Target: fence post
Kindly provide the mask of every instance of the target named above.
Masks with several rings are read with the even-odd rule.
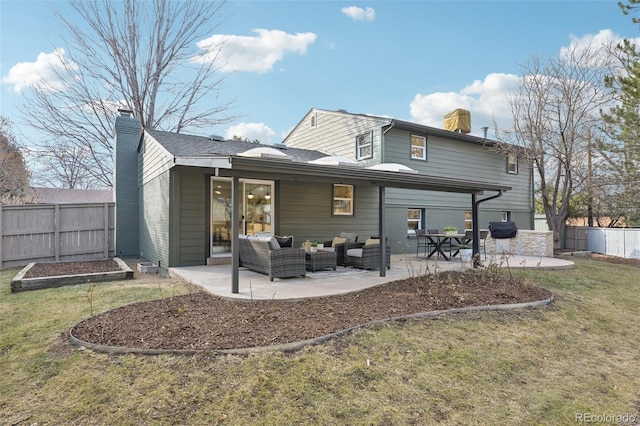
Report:
[[[104,258],[107,259],[109,258],[109,204],[104,202],[103,206],[104,212],[103,211],[104,229]]]
[[[59,204],[56,203],[54,206],[54,246],[55,260],[57,263],[60,259],[60,235],[59,237],[60,229],[60,219],[59,221],[60,215]]]

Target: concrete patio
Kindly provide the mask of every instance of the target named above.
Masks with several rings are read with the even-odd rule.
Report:
[[[308,277],[297,277],[269,280],[268,276],[241,267],[239,273],[239,293],[231,293],[231,265],[180,267],[169,268],[169,275],[186,282],[200,286],[210,293],[226,298],[252,300],[271,299],[301,299],[347,293],[357,291],[384,283],[430,273],[454,270],[461,271],[471,269],[471,262],[462,263],[458,258],[448,261],[440,260],[436,258],[428,259],[404,254],[391,256],[391,268],[386,270],[386,277],[381,277],[378,270],[365,271],[353,268],[338,267],[336,272],[329,270],[312,273],[308,271]],[[506,258],[493,258],[489,256],[484,264],[495,263],[503,267],[534,269],[569,269],[575,267],[574,263],[566,259],[529,256],[510,256]]]

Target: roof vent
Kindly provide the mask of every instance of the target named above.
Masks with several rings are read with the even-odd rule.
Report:
[[[209,138],[209,140],[216,141],[222,141],[222,142],[226,141],[226,138],[222,137],[224,136],[216,135],[210,135]]]
[[[278,149],[285,150],[289,148],[285,145],[286,144],[281,143],[274,143],[273,146],[274,147]]]
[[[447,113],[444,117],[444,126],[445,130],[467,134],[471,132],[471,121],[470,112],[466,110],[462,109],[455,109],[454,111]]]
[[[289,159],[289,156],[274,148],[268,147],[259,147],[257,148],[253,148],[239,154],[238,155],[243,157],[264,158],[268,158]]]

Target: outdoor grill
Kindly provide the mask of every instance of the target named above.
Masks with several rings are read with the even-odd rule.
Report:
[[[516,236],[517,232],[517,227],[516,223],[511,221],[505,222],[489,222],[489,229],[493,238],[498,239],[503,239],[512,238]]]

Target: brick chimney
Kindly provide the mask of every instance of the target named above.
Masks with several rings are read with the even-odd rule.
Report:
[[[139,204],[138,181],[138,147],[143,129],[138,119],[134,118],[131,110],[119,109],[120,114],[115,120],[115,147],[114,170],[115,205],[115,252],[117,256],[136,257],[140,256],[139,243]]]

